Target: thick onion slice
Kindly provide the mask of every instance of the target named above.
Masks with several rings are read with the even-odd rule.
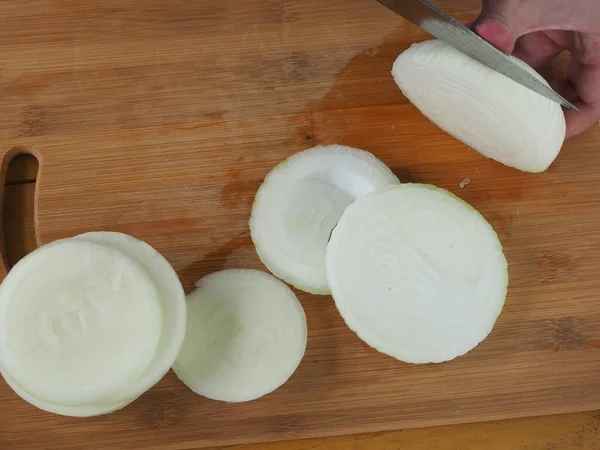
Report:
[[[307,339],[307,330],[305,314],[294,293],[282,282],[268,273],[247,269],[228,269],[206,276],[197,283],[197,289],[188,295],[188,321],[186,337],[179,356],[173,368],[178,377],[194,392],[211,399],[229,402],[242,402],[257,399],[273,391],[285,383],[295,371],[304,355]]]
[[[507,264],[497,235],[488,223],[475,209],[443,189],[421,184],[404,184],[389,187],[367,195],[348,207],[332,234],[327,251],[327,272],[335,303],[346,324],[363,340],[378,351],[409,363],[441,362],[453,359],[473,349],[490,333],[504,305],[508,284]]]
[[[560,105],[536,93],[489,68],[442,41],[434,39],[414,44],[400,55],[394,63],[392,74],[397,84],[408,99],[428,118],[446,132],[481,154],[507,165],[524,171],[539,172],[546,170],[558,155],[564,141],[566,129],[565,118]],[[511,57],[517,63],[546,83],[542,76],[522,61]]]
[[[53,243],[32,253],[13,269],[3,283],[0,295],[0,359],[2,368],[25,390],[41,400],[52,403],[75,406],[99,401],[117,394],[122,388],[124,380],[137,379],[153,357],[160,337],[162,318],[157,292],[149,275],[137,264],[121,253],[102,245],[80,241],[66,240]]]
[[[301,290],[316,294],[330,294],[325,271],[325,251],[330,234],[346,207],[360,197],[382,186],[399,183],[398,179],[388,167],[370,153],[359,149],[335,145],[314,148],[295,154],[271,170],[256,194],[250,221],[251,235],[260,259],[273,274]]]
[[[5,380],[20,397],[42,410],[67,416],[84,417],[110,413],[125,406],[134,400],[162,377],[176,357],[185,333],[186,309],[183,289],[173,270],[163,257],[146,244],[131,237],[116,233],[90,233],[75,238],[57,241],[39,248],[19,262],[10,272],[0,289],[0,369]]]

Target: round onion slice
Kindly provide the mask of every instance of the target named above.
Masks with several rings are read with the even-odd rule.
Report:
[[[61,240],[39,248],[20,261],[10,272],[2,284],[0,292],[0,368],[9,378],[32,396],[44,402],[66,406],[79,406],[103,401],[107,398],[118,396],[125,386],[141,376],[155,354],[161,333],[162,317],[157,291],[151,278],[137,263],[115,249],[89,242],[72,240]]]
[[[566,130],[565,116],[559,104],[540,95],[489,68],[442,41],[434,39],[412,45],[396,59],[392,71],[393,77],[405,96],[428,118],[442,129],[484,156],[524,171],[539,172],[546,170],[557,156],[563,144]],[[522,61],[511,58],[546,84],[548,84],[537,72]]]
[[[453,359],[473,349],[490,333],[504,305],[508,284],[507,263],[495,231],[475,209],[443,189],[421,184],[405,184],[386,188],[367,195],[348,207],[332,234],[327,251],[327,272],[335,303],[346,324],[363,340],[378,351],[409,363],[441,362]]]
[[[66,329],[65,341],[77,346],[77,324],[81,325],[81,367],[76,360],[69,361],[76,371],[91,372],[91,368],[83,364],[93,357],[97,358],[96,365],[102,366],[97,373],[85,373],[84,382],[93,387],[89,389],[68,390],[66,398],[33,395],[29,385],[7,368],[5,357],[0,357],[0,366],[4,379],[20,397],[40,409],[65,416],[86,417],[110,413],[126,406],[157,382],[168,371],[178,352],[185,336],[186,308],[184,292],[175,272],[166,260],[150,246],[132,237],[118,233],[101,232],[84,234],[68,240],[57,241],[40,248],[25,258],[11,270],[7,279],[21,286],[25,273],[40,290],[40,282],[35,280],[37,271],[42,271],[52,278],[57,273],[62,273],[51,282],[60,284],[60,277],[68,271],[69,281],[62,282],[72,294],[70,309],[52,292],[43,292],[40,297],[49,299],[43,307],[57,303],[56,311],[60,317],[58,323],[75,327]],[[110,358],[127,358],[134,361],[140,357],[132,347],[131,336],[147,345],[152,342],[154,350],[143,364],[139,364],[130,376],[120,378],[112,392],[104,391],[102,396],[90,394],[99,391],[97,381],[114,363],[103,358],[85,343],[94,337],[94,332],[105,329],[98,325],[106,325],[111,334],[105,341],[109,344],[119,343],[113,355],[110,351]],[[133,309],[130,304],[131,297],[123,298],[123,304],[111,311],[107,308],[112,304],[111,293],[102,297],[96,309],[86,307],[99,287],[108,282],[111,290],[129,285],[130,290],[139,297],[139,279],[113,276],[122,264],[135,266],[152,289],[153,295],[146,297],[146,302],[151,302],[159,321],[153,325],[146,314],[147,305]],[[91,291],[72,289],[72,277],[78,275],[83,280],[92,280],[95,285]],[[8,295],[6,280],[0,289],[0,308],[4,301],[14,301],[14,297]],[[50,345],[43,337],[35,342],[42,347]],[[42,333],[34,328],[33,334],[25,336],[26,341]],[[108,265],[100,264],[108,253],[112,259]],[[49,381],[42,375],[36,382],[43,383]],[[122,321],[133,322],[138,331]],[[47,386],[55,396],[54,384]],[[65,371],[65,377],[73,377],[72,373]],[[0,313],[0,321],[9,317]],[[73,315],[76,310],[83,310],[81,314]],[[72,396],[77,398],[76,404],[72,404]],[[119,327],[115,334],[111,327]]]
[[[250,221],[251,236],[260,259],[273,274],[301,290],[315,294],[330,294],[325,271],[325,255],[327,242],[333,229],[346,207],[360,197],[378,188],[391,184],[398,184],[399,180],[388,167],[370,153],[363,150],[337,145],[332,145],[314,148],[295,154],[271,170],[256,194]]]
[[[265,272],[247,269],[228,269],[206,276],[197,283],[198,288],[188,295],[188,321],[186,337],[179,356],[173,368],[178,377],[194,392],[211,399],[229,402],[242,402],[257,399],[273,391],[285,383],[295,371],[304,355],[307,339],[307,330],[305,314],[295,295],[284,283]]]

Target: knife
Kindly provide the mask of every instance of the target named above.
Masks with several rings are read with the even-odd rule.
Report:
[[[548,86],[514,62],[506,55],[461,23],[427,0],[377,0],[383,5],[439,39],[451,45],[463,53],[529,89],[572,110],[579,111],[576,107]]]

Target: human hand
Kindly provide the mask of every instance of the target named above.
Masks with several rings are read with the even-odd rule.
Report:
[[[579,134],[598,122],[600,118],[600,0],[483,0],[482,12],[472,26],[475,32],[500,50],[523,60],[533,67],[538,68],[551,61],[564,50],[570,50],[570,60],[567,71],[567,79],[559,80],[551,80],[551,86],[564,97],[579,107],[579,112],[566,109],[567,138]]]

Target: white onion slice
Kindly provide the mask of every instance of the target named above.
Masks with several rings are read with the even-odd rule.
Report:
[[[348,326],[363,340],[378,351],[409,363],[441,362],[453,359],[471,350],[490,333],[504,305],[508,284],[507,263],[495,231],[475,209],[443,189],[421,184],[403,184],[389,187],[367,195],[348,207],[333,232],[327,251],[327,268],[329,281],[337,308]]]
[[[285,383],[295,371],[304,355],[307,339],[307,328],[304,310],[293,292],[280,280],[262,271],[246,269],[228,269],[206,276],[197,283],[197,289],[188,295],[188,321],[186,337],[179,356],[173,368],[178,377],[194,392],[211,399],[229,402],[244,402],[259,398],[273,391]]]
[[[301,290],[315,294],[330,294],[325,271],[325,255],[327,242],[333,229],[346,207],[360,197],[382,186],[399,183],[398,179],[388,167],[370,153],[359,149],[336,145],[311,148],[293,155],[272,169],[257,192],[250,220],[251,235],[260,259],[273,274]]]
[[[403,93],[423,114],[443,130],[481,154],[507,165],[524,171],[539,172],[546,170],[558,155],[565,138],[566,127],[564,114],[560,105],[528,89],[473,59],[442,41],[434,39],[415,44],[399,55],[394,64],[392,74]],[[517,63],[546,83],[542,76],[522,61],[511,57]]]
[[[0,369],[5,380],[20,397],[42,410],[67,416],[86,417],[110,413],[129,404],[162,377],[176,357],[185,333],[186,313],[185,298],[180,282],[168,262],[147,244],[119,233],[91,233],[71,239],[53,242],[38,249],[19,262],[11,271],[0,288],[0,320],[4,325],[0,333]],[[32,363],[26,359],[35,356],[41,351],[46,354]],[[23,298],[25,292],[24,304],[15,307],[14,303]],[[64,380],[55,379],[60,371]],[[15,336],[23,340],[14,345]],[[22,313],[30,305],[33,311]],[[46,328],[48,324],[55,326],[54,330]],[[19,330],[17,335],[11,333],[15,328]],[[23,348],[31,353],[22,355]]]
[[[38,249],[14,267],[3,283],[0,295],[0,359],[3,370],[25,390],[42,401],[70,406],[93,403],[116,394],[122,388],[123,380],[138,378],[153,357],[158,343],[162,321],[157,292],[152,281],[146,272],[122,253],[98,244],[63,240]]]

